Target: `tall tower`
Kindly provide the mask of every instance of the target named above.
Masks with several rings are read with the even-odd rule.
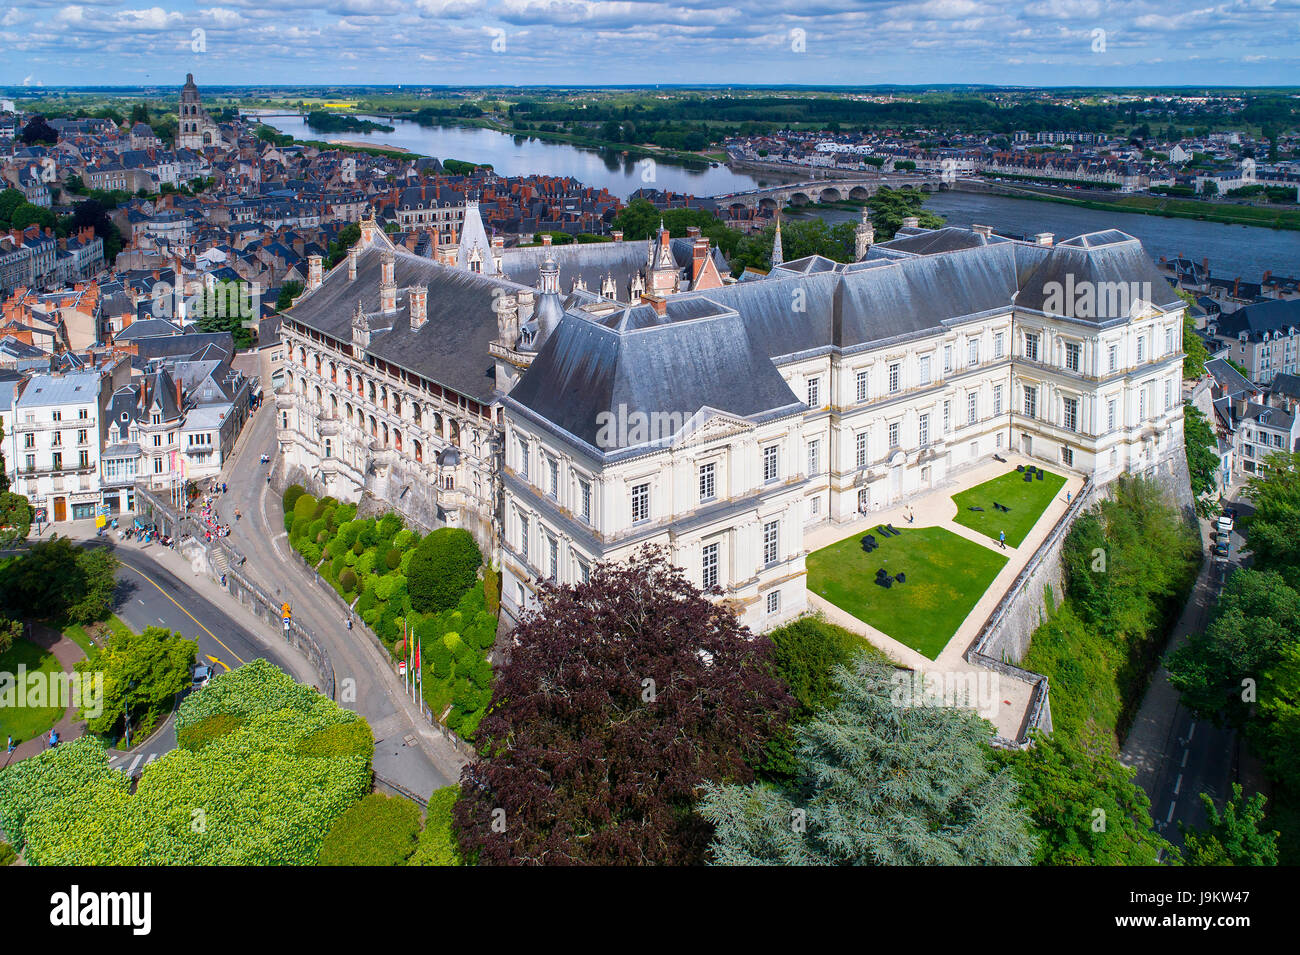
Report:
[[[190,149],[201,149],[210,142],[210,119],[202,108],[200,95],[191,73],[187,73],[186,81],[180,92],[179,123],[176,147]],[[205,143],[205,132],[209,137],[209,142]]]
[[[869,208],[864,204],[861,215],[861,221],[855,230],[855,261],[862,261],[866,256],[874,239],[874,229],[869,217]]]
[[[779,266],[783,263],[783,255],[780,214],[778,210],[776,217],[776,225],[771,256],[771,267],[775,268]]]

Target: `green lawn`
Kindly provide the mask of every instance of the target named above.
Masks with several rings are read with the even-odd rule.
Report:
[[[0,699],[0,744],[10,735],[17,744],[42,735],[57,723],[63,712],[63,707],[35,707],[6,705],[9,699]],[[21,638],[7,651],[0,655],[0,673],[9,675],[5,694],[14,693],[19,700],[23,687],[14,687],[12,682],[17,680],[18,666],[25,665],[27,674],[38,671],[47,675],[62,672],[56,656]]]
[[[1021,472],[1013,470],[1008,473],[956,494],[951,498],[959,508],[954,522],[987,536],[996,541],[1000,532],[1005,532],[1007,544],[1012,547],[1019,547],[1053,498],[1060,493],[1065,483],[1065,477],[1048,472],[1041,481],[1036,478],[1031,482],[1025,482]],[[1010,512],[1006,513],[993,509],[994,501],[1010,508]],[[972,505],[984,508],[982,512],[968,510]]]
[[[932,659],[936,658],[1008,560],[1000,553],[939,527],[900,528],[901,536],[885,537],[872,528],[810,554],[806,559],[809,589],[866,623]],[[883,567],[891,576],[903,571],[907,582],[886,589],[874,583],[877,569]],[[880,545],[870,554],[863,552],[860,539],[870,532]]]

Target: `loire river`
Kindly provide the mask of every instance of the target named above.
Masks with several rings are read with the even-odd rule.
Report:
[[[502,133],[488,128],[453,126],[423,126],[410,120],[392,120],[374,116],[359,117],[396,127],[393,133],[321,133],[308,127],[304,116],[272,116],[265,123],[296,138],[340,142],[361,142],[400,147],[407,151],[444,160],[448,158],[489,165],[502,176],[552,175],[571,176],[587,185],[606,189],[624,200],[638,189],[651,188],[698,196],[708,196],[752,189],[798,178],[773,175],[758,176],[734,172],[723,164],[693,168],[634,160],[614,151],[593,149]]]
[[[993,226],[994,230],[1027,236],[1042,232],[1052,232],[1058,240],[1089,232],[1115,228],[1137,237],[1154,260],[1184,255],[1196,262],[1208,257],[1212,277],[1258,281],[1265,271],[1292,276],[1300,273],[1300,232],[1126,213],[1116,213],[1048,202],[976,193],[944,192],[926,200],[925,208],[945,218],[949,224],[964,227],[977,223]],[[830,222],[860,219],[856,210],[819,209],[815,212]]]
[[[268,124],[299,139],[363,142],[393,146],[422,155],[491,164],[498,174],[509,176],[543,175],[568,176],[624,198],[640,188],[654,188],[699,196],[712,196],[800,179],[798,175],[736,173],[723,164],[696,169],[659,163],[651,167],[613,151],[584,148],[512,135],[485,128],[452,126],[424,127],[413,121],[363,117],[396,127],[393,133],[320,133],[308,128],[304,116],[270,116]],[[1138,237],[1154,260],[1183,254],[1197,261],[1208,256],[1213,276],[1258,281],[1266,270],[1288,275],[1300,274],[1300,232],[1093,210],[1054,203],[974,193],[949,192],[930,197],[925,206],[955,225],[987,224],[997,230],[1026,236],[1049,230],[1059,239],[1087,232],[1116,228]],[[814,208],[808,211],[831,221],[858,220],[858,211]]]

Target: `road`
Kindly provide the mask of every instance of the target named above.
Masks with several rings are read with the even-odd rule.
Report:
[[[296,619],[314,634],[331,656],[339,689],[338,702],[359,712],[368,720],[376,738],[374,764],[376,775],[395,782],[426,798],[435,789],[457,781],[463,758],[415,713],[414,703],[404,700],[401,685],[380,652],[360,630],[349,631],[336,595],[325,583],[313,579],[288,546],[279,494],[266,482],[267,466],[259,463],[262,453],[277,457],[274,401],[268,401],[253,415],[226,470],[228,492],[217,499],[216,508],[221,520],[231,525],[230,542],[248,559],[244,569],[278,598],[289,601]],[[236,508],[243,514],[240,520],[233,519]]]
[[[1180,823],[1194,829],[1203,827],[1208,820],[1199,794],[1206,793],[1221,807],[1241,773],[1241,750],[1237,733],[1196,718],[1179,701],[1179,694],[1169,683],[1167,670],[1162,664],[1156,672],[1119,757],[1124,764],[1138,768],[1136,780],[1151,800],[1151,814],[1156,827],[1173,845],[1183,845]],[[1168,646],[1167,654],[1183,644],[1191,633],[1203,631],[1225,579],[1239,564],[1243,538],[1234,530],[1229,561],[1221,564],[1208,557]],[[1250,506],[1232,502],[1240,514]]]

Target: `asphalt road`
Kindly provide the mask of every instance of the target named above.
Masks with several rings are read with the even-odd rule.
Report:
[[[253,659],[264,658],[292,674],[294,670],[277,650],[264,645],[238,623],[148,556],[148,547],[160,547],[154,543],[143,549],[129,544],[113,548],[122,565],[117,573],[118,587],[114,612],[137,633],[149,626],[163,626],[198,642],[198,661],[213,666],[215,673],[227,672]],[[177,746],[173,713],[143,745],[133,748],[131,752],[113,756],[109,763],[134,775],[155,759]]]
[[[1202,828],[1208,820],[1200,794],[1205,793],[1221,808],[1231,793],[1231,784],[1241,779],[1241,750],[1237,732],[1195,718],[1179,701],[1178,692],[1169,684],[1167,671],[1162,664],[1155,675],[1121,755],[1121,761],[1138,769],[1136,781],[1151,799],[1151,815],[1157,829],[1174,845],[1183,845],[1181,824],[1192,829]],[[1234,529],[1228,562],[1222,564],[1209,555],[1167,648],[1166,655],[1182,644],[1191,633],[1204,631],[1224,581],[1239,564],[1244,539]],[[1249,505],[1232,502],[1239,514],[1250,511]]]
[[[314,579],[298,558],[291,553],[284,528],[280,496],[265,480],[269,467],[259,462],[263,452],[277,458],[274,401],[269,401],[251,418],[232,463],[228,466],[228,492],[218,496],[214,504],[221,521],[231,526],[230,543],[248,559],[243,569],[274,596],[290,603],[295,618],[312,632],[330,653],[339,690],[337,702],[360,713],[370,724],[376,739],[374,766],[377,775],[397,783],[426,798],[435,789],[456,782],[463,759],[440,738],[431,739],[427,725],[421,730],[401,703],[401,685],[361,630],[349,631],[336,595],[324,582]],[[413,737],[418,734],[425,744],[421,746]],[[238,521],[233,517],[237,508],[242,515]]]

